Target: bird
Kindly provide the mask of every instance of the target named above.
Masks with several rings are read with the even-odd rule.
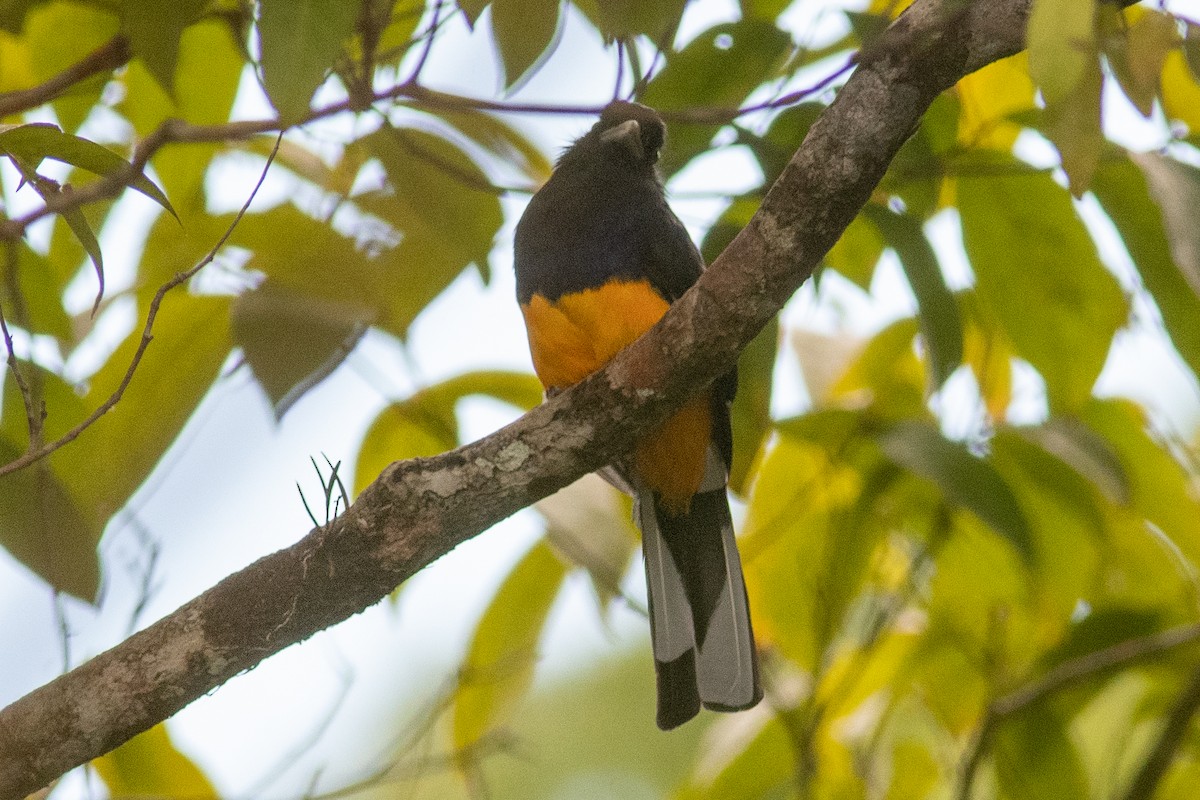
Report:
[[[548,181],[533,196],[514,230],[514,263],[517,299],[524,318],[534,369],[549,396],[591,375],[658,321],[668,308],[696,282],[705,267],[702,255],[669,205],[656,166],[666,135],[665,123],[653,109],[637,103],[617,100],[607,105],[592,128],[563,151]],[[763,696],[747,596],[726,489],[732,453],[730,410],[737,382],[735,369],[715,381],[711,387],[637,442],[631,455],[600,474],[634,497],[634,516],[642,532],[652,644],[657,678],[657,726],[671,730],[696,716],[701,706],[718,711],[739,711],[755,706]]]

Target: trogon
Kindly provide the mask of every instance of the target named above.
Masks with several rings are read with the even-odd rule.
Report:
[[[665,138],[665,125],[653,109],[619,100],[605,107],[598,122],[562,154],[549,181],[534,195],[516,228],[514,247],[517,298],[522,309],[535,371],[548,392],[564,389],[590,375],[656,323],[671,304],[696,282],[705,266],[700,253],[667,202],[655,165]],[[736,375],[731,372],[638,442],[630,458],[604,471],[607,478],[635,496],[635,516],[642,531],[658,694],[657,724],[666,731],[694,717],[701,706],[725,712],[753,707],[762,696],[746,592],[725,490],[732,447],[729,407],[736,389]]]

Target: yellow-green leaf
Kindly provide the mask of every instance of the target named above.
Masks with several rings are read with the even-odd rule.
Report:
[[[91,762],[111,797],[146,797],[183,798],[190,800],[217,800],[218,794],[207,778],[194,762],[176,748],[164,723],[160,724],[136,736],[114,750]]]
[[[542,400],[542,387],[535,377],[526,373],[495,371],[483,371],[463,374],[417,392],[406,400],[392,404],[379,413],[364,436],[355,470],[355,494],[362,490],[393,461],[442,453],[459,445],[456,411],[458,400],[471,395],[490,396],[526,411]]]
[[[1041,173],[1017,176],[962,177],[957,186],[965,248],[976,276],[978,296],[1001,325],[1018,353],[1042,373],[1052,411],[1078,409],[1085,403],[1106,360],[1112,337],[1125,322],[1129,306],[1115,278],[1101,264],[1094,243],[1077,215],[1066,192],[1047,175]]]
[[[1045,133],[1055,145],[1060,154],[1062,166],[1068,177],[1071,193],[1079,198],[1088,189],[1104,149],[1104,138],[1101,126],[1101,96],[1103,79],[1099,64],[1090,62],[1087,70],[1073,92],[1052,105],[1048,105],[1045,114]]]
[[[1168,119],[1184,122],[1193,134],[1200,132],[1200,79],[1191,72],[1182,53],[1173,51],[1167,54],[1161,78],[1162,82],[1161,87],[1164,112]]]
[[[538,643],[548,615],[567,572],[566,567],[545,540],[538,542],[522,559],[504,581],[478,624],[465,660],[460,670],[458,686],[454,694],[453,737],[455,751],[467,755],[469,748],[493,730],[503,726],[513,715],[532,682]]]
[[[671,50],[680,19],[684,10],[687,0],[573,0],[573,5],[580,9],[597,28],[607,43],[617,40],[627,40],[640,35],[646,35],[660,49],[666,51]]]
[[[1043,705],[1035,705],[1003,721],[994,734],[994,753],[998,782],[1006,797],[1028,800],[1059,800],[1070,797],[1089,797],[1089,783],[1078,753],[1067,733],[1067,722]]]
[[[169,94],[174,95],[176,67],[183,30],[196,21],[208,0],[177,0],[171,3],[162,3],[155,0],[122,0],[123,20],[133,54],[140,59],[162,88]]]
[[[1030,73],[1043,92],[1048,105],[1056,104],[1075,92],[1097,61],[1096,0],[1034,0],[1030,13],[1027,32]]]
[[[38,83],[46,81],[79,62],[83,57],[104,45],[118,32],[118,19],[99,3],[84,4],[59,0],[55,2],[43,2],[31,9],[25,20],[25,39],[28,45],[33,69]],[[53,105],[58,122],[66,131],[77,130],[98,102],[111,73],[104,72],[79,82],[53,100]],[[10,68],[6,62],[0,72]]]
[[[311,99],[317,88],[324,82],[345,42],[352,35],[361,3],[357,0],[260,0],[258,27],[261,45],[262,77],[265,89],[281,118],[293,123],[307,115]]]
[[[84,501],[63,482],[52,460],[44,459],[28,467],[0,477],[0,543],[14,557],[56,589],[88,602],[95,600],[99,584],[100,568],[96,547],[103,527],[94,521]],[[17,362],[38,414],[38,404],[43,403],[46,414],[42,435],[43,444],[53,441],[84,416],[83,404],[72,388],[57,376],[29,362]],[[24,399],[14,378],[9,374],[4,382],[2,414],[0,418],[0,464],[7,464],[23,454],[30,444]]]

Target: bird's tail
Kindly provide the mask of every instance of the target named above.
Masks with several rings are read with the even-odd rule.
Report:
[[[726,492],[723,488],[702,492],[693,497],[689,511],[674,516],[659,506],[648,492],[639,493],[638,509],[646,566],[653,646],[658,682],[658,726],[667,731],[694,717],[701,705],[719,711],[741,710],[755,705],[762,697],[747,598]]]

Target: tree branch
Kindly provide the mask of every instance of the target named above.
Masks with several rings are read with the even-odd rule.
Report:
[[[730,367],[740,351],[798,288],[857,213],[933,99],[963,75],[1021,48],[1030,0],[991,0],[965,5],[959,0],[920,0],[885,32],[811,131],[751,221],[699,281],[648,334],[616,357],[606,368],[490,436],[437,457],[392,463],[342,516],[288,548],[260,559],[143,631],[0,711],[0,800],[20,798],[68,770],[110,750],[272,654],[365,609],[435,559],[499,521],[628,451],[637,437]]]

